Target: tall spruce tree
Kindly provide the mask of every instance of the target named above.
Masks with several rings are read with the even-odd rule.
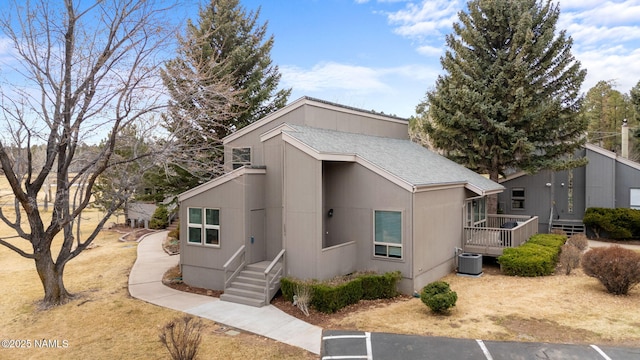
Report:
[[[277,66],[273,64],[269,55],[274,43],[274,36],[267,37],[267,23],[258,24],[259,11],[246,11],[237,0],[211,0],[207,6],[200,8],[199,18],[195,24],[191,21],[187,22],[186,33],[178,38],[180,45],[177,57],[168,63],[162,76],[171,96],[170,108],[165,118],[168,130],[177,138],[182,145],[176,156],[176,163],[164,169],[172,173],[179,172],[192,178],[178,183],[168,182],[162,186],[183,185],[191,186],[208,180],[222,173],[223,152],[221,139],[235,131],[285,106],[291,89],[277,89],[281,76]],[[186,189],[177,187],[172,192],[176,193]]]
[[[624,120],[627,120],[630,126],[635,127],[637,123],[633,116],[633,111],[630,96],[622,93],[614,89],[615,82],[611,81],[600,81],[588,91],[582,105],[582,112],[588,122],[588,141],[609,150],[620,153],[621,149],[621,133],[620,128]]]
[[[545,168],[570,168],[583,164],[585,160],[566,157],[583,144],[587,123],[579,114],[581,98],[579,91],[586,74],[571,53],[572,40],[563,30],[556,34],[556,25],[560,12],[559,7],[548,1],[541,3],[535,0],[496,1],[492,0],[473,0],[468,3],[468,11],[458,13],[459,22],[453,24],[454,33],[445,37],[448,49],[440,61],[446,73],[438,78],[434,90],[428,92],[424,102],[417,106],[418,115],[424,123],[431,145],[440,150],[448,157],[480,173],[487,173],[493,181],[507,169],[515,168],[533,172]],[[496,211],[496,204],[494,199],[488,203],[489,211]]]

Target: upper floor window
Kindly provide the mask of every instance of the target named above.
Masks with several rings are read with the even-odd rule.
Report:
[[[251,163],[251,147],[242,147],[240,148],[232,148],[232,167],[234,170],[239,168],[243,166],[250,165]]]
[[[525,209],[525,188],[521,187],[515,187],[511,189],[511,195],[512,209]]]

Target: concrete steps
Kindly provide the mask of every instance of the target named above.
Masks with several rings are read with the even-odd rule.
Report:
[[[258,263],[247,265],[229,285],[224,291],[224,293],[220,296],[220,300],[243,304],[256,307],[261,307],[268,304],[265,297],[266,282],[264,278],[264,271],[268,266],[270,262],[264,261]]]

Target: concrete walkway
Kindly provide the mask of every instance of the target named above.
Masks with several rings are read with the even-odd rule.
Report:
[[[603,247],[615,245],[620,245],[621,247],[633,250],[640,251],[640,245],[629,244],[625,244],[624,242],[613,243],[609,242],[605,242],[593,240],[589,240],[589,246],[590,248]]]
[[[179,256],[170,256],[163,251],[162,242],[167,232],[163,231],[146,236],[139,244],[137,250],[137,259],[130,273],[129,280],[129,291],[132,297],[154,304],[212,320],[218,323],[276,340],[283,343],[302,348],[316,354],[320,354],[322,334],[322,328],[307,323],[285,313],[271,305],[259,308],[222,301],[217,298],[174,290],[162,284],[162,278],[166,270],[178,264]]]

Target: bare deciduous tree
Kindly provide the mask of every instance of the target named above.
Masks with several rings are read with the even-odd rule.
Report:
[[[44,288],[43,306],[63,304],[72,297],[65,287],[62,277],[66,264],[89,246],[111,214],[123,203],[125,195],[112,203],[95,229],[88,235],[80,234],[78,226],[82,213],[90,203],[94,184],[99,175],[116,163],[114,153],[119,135],[126,126],[149,119],[163,107],[163,89],[158,73],[163,54],[162,50],[174,37],[167,34],[169,27],[164,16],[168,14],[162,3],[140,0],[109,0],[90,2],[38,0],[24,3],[16,0],[0,18],[0,29],[11,42],[15,61],[3,64],[1,69],[12,86],[2,86],[0,107],[1,117],[6,126],[0,135],[0,165],[15,197],[14,216],[0,208],[0,219],[17,233],[17,237],[0,239],[0,243],[24,257],[32,259]],[[40,209],[38,193],[46,188],[48,177],[54,177],[55,192],[50,200],[52,209],[51,218]],[[45,157],[36,163],[32,152],[32,145],[46,145]],[[83,143],[105,138],[97,151],[83,151]],[[132,161],[136,159],[118,159],[117,162]],[[57,235],[62,241],[53,241]],[[137,154],[138,158],[149,154]]]

